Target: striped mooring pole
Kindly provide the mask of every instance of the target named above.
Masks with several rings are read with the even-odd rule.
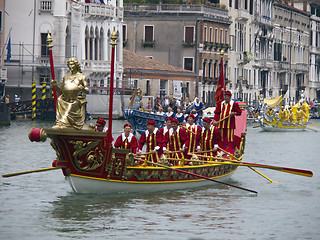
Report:
[[[33,78],[32,83],[32,120],[35,121],[36,119],[36,83],[35,78]]]
[[[43,102],[46,98],[46,81],[44,77],[42,84],[42,100]]]

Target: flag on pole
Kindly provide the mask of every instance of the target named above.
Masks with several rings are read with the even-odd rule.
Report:
[[[9,62],[11,58],[11,37],[10,35],[9,40],[7,46],[6,50],[7,48],[7,60],[5,61]]]
[[[225,84],[224,81],[223,64],[223,57],[221,57],[221,61],[220,74],[218,81],[218,83],[215,96],[215,100],[216,104],[217,104],[223,101],[224,99]]]

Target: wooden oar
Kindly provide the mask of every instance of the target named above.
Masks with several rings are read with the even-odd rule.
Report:
[[[242,163],[255,165],[257,166],[250,166],[253,167],[260,167],[265,166],[262,168],[266,168],[271,167],[268,169],[278,170],[276,171],[281,171],[293,174],[300,175],[308,177],[312,177],[313,175],[313,173],[311,171],[307,170],[303,170],[291,168],[281,167],[266,165],[251,163],[247,162],[243,162],[241,161]],[[219,147],[220,151],[221,150],[240,161],[240,159],[237,158],[230,153],[223,149]],[[276,168],[278,169],[275,169]]]
[[[195,135],[197,134],[193,132],[184,126],[182,126],[180,127],[191,133]]]
[[[253,168],[249,166],[248,166],[250,169],[254,171],[260,175],[265,178],[272,183],[274,182],[278,182],[276,181],[274,181],[269,178],[260,172]],[[213,160],[213,159],[217,160],[218,159],[220,160],[231,161],[228,159],[216,157],[212,157],[203,155],[197,155],[198,157],[209,158]],[[199,160],[201,162],[212,163],[216,163],[218,162],[203,161]],[[242,163],[241,162],[243,161],[237,161],[239,160],[235,161],[236,162]],[[189,155],[191,155],[190,153]]]
[[[179,153],[181,153],[185,150],[181,149],[183,150],[171,151],[166,151],[165,155],[166,154]]]
[[[309,122],[306,124],[314,125],[315,126],[319,126],[320,128],[320,124],[317,124]]]
[[[257,173],[261,176],[263,177],[272,183],[277,181],[274,181],[269,178],[260,172],[250,166],[248,166],[248,168]],[[219,147],[218,147],[220,150],[228,154],[233,158],[234,158],[238,161],[242,161],[240,159],[235,157],[235,156],[223,149]]]
[[[299,126],[305,127],[310,130],[317,132],[320,130],[311,126],[309,126],[306,124],[296,124]]]
[[[230,117],[232,116],[230,115],[227,116],[220,120],[215,123],[217,124],[229,118]]]
[[[32,173],[39,172],[48,171],[53,170],[60,169],[62,168],[54,167],[49,167],[51,168],[46,168],[33,170],[29,171],[19,172],[15,173],[7,174],[2,175],[3,178],[11,177],[21,175]]]
[[[147,163],[160,167],[161,167],[175,171],[184,173],[190,175],[200,178],[204,179],[218,183],[226,185],[232,187],[247,191],[257,194],[257,192],[253,190],[248,189],[234,185],[209,178],[210,177],[203,176],[189,172],[179,169],[170,167],[165,165],[160,164],[147,161]],[[134,158],[142,162],[144,162],[146,161],[138,158]]]

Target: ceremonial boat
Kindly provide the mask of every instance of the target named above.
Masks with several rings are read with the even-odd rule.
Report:
[[[82,90],[87,88],[82,87],[74,94],[78,86],[73,86],[72,91],[60,88],[56,82],[54,87],[61,92],[57,105],[57,122],[51,129],[32,129],[29,134],[29,140],[34,141],[44,141],[50,137],[52,147],[56,153],[56,159],[53,163],[53,169],[61,169],[74,191],[78,193],[119,193],[146,192],[183,189],[193,187],[197,187],[212,184],[212,181],[246,190],[246,189],[223,182],[218,181],[230,176],[238,168],[237,164],[214,163],[212,158],[191,161],[180,159],[169,160],[162,157],[157,163],[147,161],[140,156],[131,153],[125,149],[115,149],[112,145],[112,109],[113,103],[114,61],[116,32],[114,30],[111,36],[112,42],[111,62],[110,93],[109,124],[107,133],[93,131],[84,125],[82,113],[83,104],[74,105],[74,101],[83,102]],[[240,116],[236,116],[236,128],[234,132],[234,147],[230,149],[224,149],[220,146],[225,158],[219,158],[231,162],[233,156],[240,161],[244,153],[246,132],[246,111],[244,110]],[[79,68],[76,64],[76,59],[68,59],[72,64],[68,65],[73,76],[78,76],[78,81],[86,86],[84,75],[78,72]],[[64,96],[72,93],[73,100],[69,103]],[[63,78],[65,85],[69,75]],[[51,63],[52,53],[49,49]],[[64,105],[72,107],[64,109]],[[80,119],[78,122],[72,119]]]
[[[30,132],[29,137],[32,141],[45,141],[47,137],[51,139],[51,146],[55,150],[57,158],[53,167],[60,168],[74,191],[78,193],[123,193],[146,192],[184,189],[194,187],[198,187],[213,184],[205,179],[221,180],[228,177],[238,169],[237,165],[199,163],[195,162],[191,165],[186,161],[178,164],[178,160],[172,167],[167,161],[159,162],[155,165],[150,164],[146,165],[127,150],[113,148],[106,133],[100,133],[88,130],[56,129],[34,129]],[[243,111],[242,116],[236,116],[235,145],[235,149],[224,149],[239,159],[244,155],[246,131],[246,111]]]
[[[268,113],[268,108],[273,108],[280,104],[283,98],[282,94],[281,96],[278,97],[273,99],[264,99],[259,118],[258,119],[261,129],[265,131],[271,131],[275,132],[286,131],[301,131],[306,130],[307,126],[308,117],[302,122],[301,123],[297,123],[295,116],[292,122],[287,119],[286,121],[281,121],[281,120],[278,116],[279,109]],[[297,105],[292,106],[293,114],[294,117],[299,105],[299,103],[295,104]],[[308,112],[309,106],[305,103],[303,103],[303,106],[305,106],[307,110],[305,114],[309,115],[309,110]]]

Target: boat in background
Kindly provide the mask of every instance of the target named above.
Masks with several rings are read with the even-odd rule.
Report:
[[[262,105],[259,118],[258,118],[261,129],[265,131],[272,131],[276,132],[283,131],[301,131],[306,130],[309,114],[309,105],[302,101],[303,102],[303,106],[307,109],[306,113],[308,117],[301,123],[296,123],[296,118],[294,118],[293,122],[285,121],[281,121],[278,115],[280,107],[281,104],[280,104],[283,99],[283,94],[278,97],[273,99],[264,99]],[[294,117],[300,103],[298,102],[296,105],[292,106],[293,113]],[[275,108],[276,106],[276,110],[273,110],[272,114],[268,113],[268,109],[270,108],[271,109]]]
[[[147,130],[146,125],[146,124],[149,119],[154,120],[156,123],[156,127],[160,129],[160,128],[164,127],[165,123],[166,116],[164,115],[159,115],[151,113],[133,109],[127,109],[123,111],[127,120],[132,126],[132,128],[134,132],[134,134],[137,132],[141,134],[145,131]]]

